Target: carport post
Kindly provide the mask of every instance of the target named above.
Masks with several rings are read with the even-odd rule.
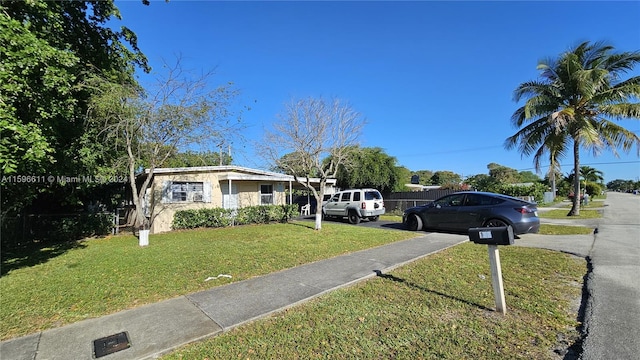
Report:
[[[488,251],[490,263],[492,279],[492,283],[494,294],[496,306],[496,311],[500,312],[504,315],[506,315],[506,304],[502,277],[500,260],[498,246],[489,244],[488,247]]]

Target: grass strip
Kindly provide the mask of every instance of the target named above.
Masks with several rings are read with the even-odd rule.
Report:
[[[544,211],[539,213],[539,218],[562,219],[572,220],[577,219],[577,220],[581,219],[585,219],[602,218],[602,212],[597,210],[585,210],[581,209],[579,216],[567,216],[569,210],[559,209],[551,209],[553,210]]]
[[[538,233],[542,235],[585,235],[593,233],[594,229],[590,227],[582,226],[570,226],[566,225],[546,224],[541,224],[540,228]]]
[[[558,355],[554,351],[560,339],[570,345],[578,341],[575,300],[580,298],[583,277],[586,272],[586,260],[547,250],[514,247],[500,247],[507,309],[507,316],[492,311],[495,306],[486,246],[465,243],[407,265],[392,272],[324,295],[309,302],[204,341],[181,348],[162,359],[352,359],[557,359]]]

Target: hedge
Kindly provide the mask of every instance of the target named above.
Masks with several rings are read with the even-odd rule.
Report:
[[[536,202],[540,203],[542,201],[547,187],[543,184],[539,183],[535,183],[529,186],[525,186],[510,184],[498,184],[490,189],[489,191],[515,197],[526,196],[533,196]]]
[[[180,229],[207,228],[214,228],[225,227],[235,225],[258,224],[264,224],[274,222],[287,222],[297,215],[298,211],[297,203],[292,205],[272,205],[254,206],[237,209],[209,208],[177,211],[172,222],[172,229],[176,230]]]

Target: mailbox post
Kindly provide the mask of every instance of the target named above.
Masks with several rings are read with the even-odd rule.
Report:
[[[496,310],[506,316],[506,303],[505,299],[498,245],[510,245],[514,244],[514,236],[512,226],[506,226],[504,227],[495,227],[469,228],[469,237],[471,241],[477,244],[484,244],[488,245],[488,251],[491,270],[492,282],[496,306]]]

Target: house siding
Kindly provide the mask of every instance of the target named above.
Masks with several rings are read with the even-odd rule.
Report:
[[[151,187],[153,196],[150,201],[151,215],[151,233],[165,232],[171,230],[171,225],[176,211],[216,207],[221,207],[222,201],[222,195],[217,174],[213,173],[202,173],[198,174],[158,174],[154,175],[154,180]],[[164,186],[168,182],[179,182],[202,182],[210,186],[210,202],[167,202],[163,197]]]
[[[169,231],[176,211],[208,208],[223,208],[223,195],[221,183],[228,184],[228,180],[220,179],[220,175],[229,173],[206,172],[208,173],[171,173],[155,174],[151,187],[150,210],[151,233],[157,233]],[[274,181],[232,180],[232,189],[237,190],[238,208],[261,205],[260,185],[273,185],[273,204],[278,205],[287,204],[286,190],[289,184],[281,181]],[[174,202],[167,198],[165,185],[172,182],[202,182],[210,187],[210,202]]]

